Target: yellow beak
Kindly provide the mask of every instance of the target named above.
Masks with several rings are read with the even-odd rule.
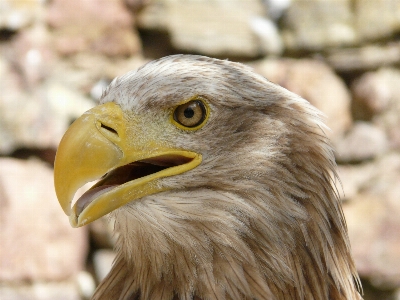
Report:
[[[194,168],[201,163],[202,159],[200,154],[191,151],[170,148],[155,140],[143,139],[135,128],[135,118],[125,118],[123,112],[119,106],[114,103],[107,103],[91,109],[74,122],[65,134],[60,143],[56,156],[54,170],[54,180],[56,193],[60,204],[64,211],[70,218],[70,222],[73,227],[79,227],[91,222],[130,202],[152,194],[168,190],[158,183],[160,178],[181,174]],[[96,184],[71,206],[76,191],[86,183],[102,178]]]

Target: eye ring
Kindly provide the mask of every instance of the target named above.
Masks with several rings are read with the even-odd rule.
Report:
[[[173,114],[173,118],[175,122],[184,127],[188,129],[195,129],[202,124],[206,120],[207,114],[207,109],[205,105],[201,99],[196,98],[176,107]]]

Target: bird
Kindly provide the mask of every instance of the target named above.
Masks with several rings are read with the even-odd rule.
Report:
[[[59,202],[73,227],[80,227],[108,214],[116,236],[116,257],[108,275],[98,286],[92,299],[229,300],[243,299],[294,300],[321,300],[362,299],[362,287],[351,252],[346,223],[339,198],[340,179],[337,174],[333,148],[327,136],[324,115],[306,100],[254,72],[251,67],[240,63],[197,55],[178,54],[151,61],[136,70],[115,78],[105,90],[99,104],[79,117],[64,134],[57,151],[54,168],[54,185]],[[76,200],[76,191],[88,182],[94,182],[92,187]]]

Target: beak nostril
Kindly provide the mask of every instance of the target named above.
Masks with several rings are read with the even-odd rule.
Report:
[[[102,123],[101,124],[101,128],[103,128],[111,133],[116,135],[119,136],[118,132],[114,129],[113,128],[106,125]]]

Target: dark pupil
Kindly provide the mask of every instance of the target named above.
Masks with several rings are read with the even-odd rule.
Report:
[[[192,118],[194,115],[194,110],[190,107],[189,107],[185,109],[184,112],[184,116],[187,118]]]

